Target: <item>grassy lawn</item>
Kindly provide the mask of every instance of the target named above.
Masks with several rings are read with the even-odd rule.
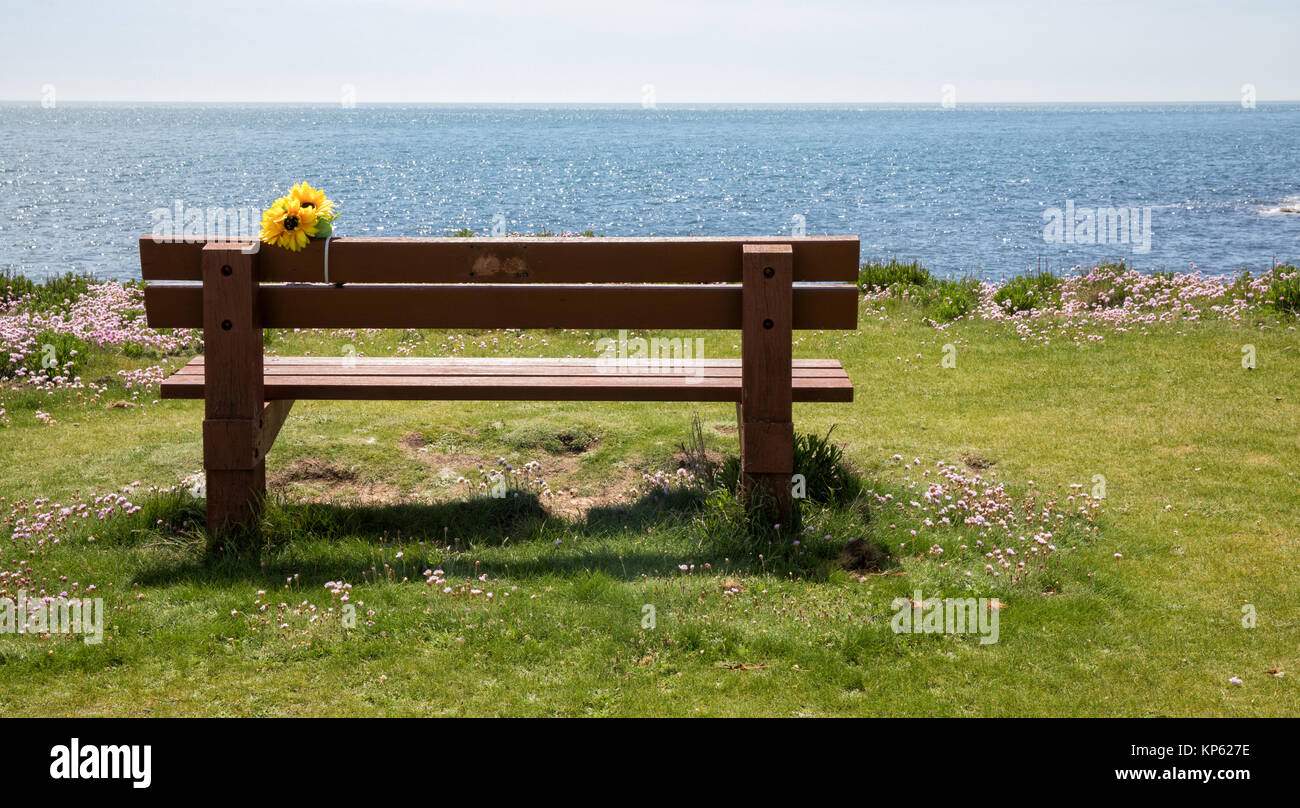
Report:
[[[738,542],[692,490],[648,486],[642,472],[673,471],[694,413],[718,456],[737,453],[732,405],[458,402],[298,402],[267,463],[273,495],[263,548],[208,556],[195,523],[202,504],[184,493],[147,495],[201,469],[201,402],[155,401],[156,385],[132,397],[113,376],[154,361],[96,349],[79,375],[110,378],[103,389],[43,392],[10,384],[0,395],[0,516],[37,498],[68,504],[141,483],[129,496],[139,513],[80,521],[50,538],[8,538],[12,524],[0,526],[0,590],[93,591],[109,609],[104,642],[88,646],[79,638],[0,635],[0,713],[14,715],[1296,715],[1300,710],[1300,338],[1294,318],[1253,317],[1118,328],[1097,324],[1056,328],[970,317],[936,328],[915,301],[865,301],[859,332],[798,334],[795,356],[841,358],[857,388],[853,404],[796,405],[796,430],[832,435],[873,493],[852,505],[806,505],[804,529]],[[990,574],[972,525],[924,525],[931,508],[910,505],[946,470],[958,480],[1000,483],[1023,514],[1050,511],[1056,552],[1020,576]],[[339,355],[349,343],[363,354],[593,356],[598,332],[268,333],[268,348],[279,354]],[[920,590],[924,597],[997,597],[1002,605],[996,644],[971,635],[893,633],[891,601]],[[498,462],[541,465],[504,500],[487,497],[476,485]],[[864,575],[843,570],[835,557],[852,537],[888,549],[888,563]],[[738,333],[700,332],[709,356],[738,356]],[[1094,518],[1073,517],[1081,490],[1104,494]],[[1255,368],[1242,367],[1246,344],[1254,346]],[[1255,627],[1243,627],[1243,607],[1254,607]],[[353,628],[340,617],[348,604],[357,610]]]

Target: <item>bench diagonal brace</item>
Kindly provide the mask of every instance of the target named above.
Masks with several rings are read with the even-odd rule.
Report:
[[[294,402],[289,399],[265,402],[259,419],[205,419],[203,426],[205,454],[204,465],[208,470],[242,470],[251,469],[264,462]]]

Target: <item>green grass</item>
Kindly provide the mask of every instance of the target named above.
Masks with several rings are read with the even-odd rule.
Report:
[[[14,300],[29,296],[28,305],[30,309],[37,311],[47,311],[63,308],[66,302],[74,300],[86,291],[93,281],[89,276],[72,273],[50,277],[39,282],[8,270],[0,271],[0,303],[6,300]]]
[[[974,279],[937,279],[918,262],[889,259],[884,261],[870,261],[862,266],[859,273],[858,287],[867,293],[887,293],[893,300],[904,300],[919,307],[928,317],[942,324],[969,315],[978,305],[980,283]]]
[[[898,286],[926,286],[936,281],[928,270],[917,261],[901,261],[893,258],[884,260],[872,260],[862,265],[859,272],[858,285],[863,291],[871,291],[887,289]]]
[[[899,534],[914,526],[868,497],[807,509],[802,543],[765,529],[746,539],[736,534],[737,503],[680,489],[647,494],[641,470],[670,470],[696,412],[707,450],[722,457],[737,452],[731,405],[471,402],[298,402],[268,461],[268,476],[280,481],[259,548],[209,557],[196,526],[201,504],[182,493],[147,499],[144,512],[89,526],[41,548],[0,544],[4,571],[26,561],[51,590],[93,583],[111,611],[104,644],[0,635],[0,712],[29,715],[1293,715],[1300,711],[1300,602],[1294,597],[1300,568],[1300,345],[1294,320],[1161,326],[1106,334],[1102,342],[1023,341],[1011,325],[962,318],[938,332],[906,298],[853,333],[800,333],[795,356],[841,358],[858,390],[853,404],[795,405],[796,428],[839,446],[868,489],[916,499],[895,456],[978,466],[1020,496],[1104,479],[1106,497],[1097,532],[1062,527],[1058,559],[1018,584],[963,574],[918,547],[898,548]],[[126,394],[115,387],[92,405],[70,393],[3,392],[10,425],[0,427],[0,496],[14,500],[107,492],[135,480],[166,487],[200,467],[201,402],[165,402],[112,410],[104,404]],[[348,335],[275,332],[267,344],[279,354],[395,353],[401,343],[419,354],[593,355],[600,332],[360,332]],[[892,634],[890,601],[920,589],[928,597],[973,594],[1001,599],[999,643],[981,646],[973,636]],[[517,467],[536,459],[550,484],[589,497],[626,485],[640,490],[577,514],[520,483],[505,500],[478,496],[454,481],[499,458]],[[834,562],[850,537],[888,545],[895,558],[881,573],[853,577]],[[423,580],[427,568],[495,595],[446,595]],[[87,356],[85,375],[149,363],[116,353]],[[359,623],[347,629],[338,616],[344,604],[324,584],[347,581]],[[736,355],[738,334],[699,333],[712,356]],[[970,531],[952,527],[934,537],[952,559]],[[277,615],[305,601],[325,615]],[[1256,369],[1242,369],[1242,345],[1255,345]],[[1257,610],[1257,627],[1241,626],[1246,604]],[[31,417],[37,406],[57,419],[49,426]],[[943,367],[944,345],[955,349],[955,367]],[[324,465],[334,476],[298,472]]]
[[[1059,301],[1059,289],[1061,282],[1059,277],[1049,272],[1041,272],[1030,275],[1016,276],[998,289],[993,298],[994,302],[1010,313],[1029,311]]]
[[[1293,315],[1300,315],[1300,275],[1294,274],[1294,267],[1276,267],[1269,272],[1275,277],[1270,285],[1266,300],[1267,304],[1276,311]],[[1290,270],[1289,274],[1282,274]]]

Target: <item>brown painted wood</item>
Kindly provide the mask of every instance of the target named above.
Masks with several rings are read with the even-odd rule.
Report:
[[[265,491],[265,469],[263,461],[253,468],[245,470],[206,469],[206,508],[209,540],[213,546],[218,546],[221,538],[237,526],[254,527],[260,515],[260,503]]]
[[[229,471],[254,469],[258,462],[254,452],[257,446],[257,432],[254,421],[250,419],[205,419],[202,426],[204,450],[204,468],[209,473],[215,470]]]
[[[777,519],[784,522],[790,514],[791,477],[793,473],[792,374],[792,329],[793,325],[792,250],[784,245],[751,244],[744,247],[744,307],[742,333],[743,390],[741,408],[742,431],[741,452],[742,479],[749,494],[760,488],[777,503]]]
[[[304,399],[329,400],[555,400],[648,401],[740,401],[742,379],[735,366],[724,368],[726,375],[689,376],[641,372],[605,373],[597,370],[593,360],[581,360],[584,365],[566,364],[561,375],[551,360],[476,359],[473,367],[455,359],[401,360],[400,373],[395,373],[391,358],[282,358],[268,358],[264,378],[264,394],[268,400]],[[793,369],[792,399],[803,402],[851,402],[854,389],[846,373],[836,360],[796,360],[818,366]],[[163,398],[198,398],[203,396],[206,366],[200,356],[162,383]]]
[[[597,365],[601,357],[591,356],[362,356],[351,360],[371,368],[412,366],[412,368],[476,368],[483,365],[504,369],[516,364],[522,370],[533,368],[590,368]],[[338,356],[265,356],[262,363],[267,372],[280,366],[323,365],[327,368],[347,368],[346,360]],[[797,359],[792,361],[794,370],[817,369],[843,369],[839,359]],[[688,361],[711,368],[739,369],[741,360],[724,357],[705,357]],[[204,364],[201,353],[183,366],[182,370],[196,368]]]
[[[808,237],[652,238],[476,238],[408,239],[334,238],[330,243],[330,282],[356,283],[679,283],[740,282],[743,244],[788,243],[794,250],[794,280],[855,283],[859,269],[859,239],[854,236],[814,236]],[[203,242],[186,242],[182,237],[158,239],[143,235],[139,243],[144,280],[200,280]],[[299,253],[266,247],[259,259],[264,282],[322,282],[324,243],[318,240]]]
[[[361,374],[333,374],[273,375],[264,377],[268,400],[282,400],[287,387],[298,385],[317,385],[339,390],[373,388],[377,399],[384,389],[421,388],[443,388],[450,393],[457,387],[498,388],[505,394],[510,387],[547,389],[559,396],[556,400],[570,399],[574,395],[606,389],[612,393],[623,392],[634,395],[639,388],[651,393],[656,390],[668,391],[683,387],[683,394],[667,393],[668,398],[658,399],[651,397],[642,400],[711,400],[691,398],[691,389],[728,391],[739,389],[742,382],[739,376],[700,377],[699,383],[680,376],[662,375],[630,376],[626,375],[558,376],[507,375],[501,376],[471,375],[366,375]],[[164,398],[200,397],[204,376],[197,374],[183,374],[165,380]],[[847,377],[838,376],[796,377],[793,387],[803,393],[842,388]],[[718,400],[730,400],[732,396],[728,394]]]
[[[252,419],[259,415],[263,400],[261,393],[263,361],[263,325],[260,321],[256,264],[258,256],[245,254],[236,248],[224,249],[213,247],[204,250],[204,279],[199,300],[201,305],[205,363],[212,381],[206,394],[205,417],[211,419]]]
[[[206,469],[245,470],[252,469],[265,460],[293,404],[293,399],[267,401],[257,419],[204,419],[203,430]],[[194,397],[202,397],[202,375],[200,371],[200,384]]]
[[[342,287],[316,284],[287,286],[265,285],[259,291],[262,325],[269,328],[527,328],[654,329],[739,329],[742,316],[742,287],[731,285],[696,286],[612,285],[432,285],[414,286],[353,284]],[[857,327],[858,289],[852,285],[826,284],[794,288],[792,327],[799,330],[822,329],[849,330]],[[197,284],[152,284],[145,289],[147,320],[151,327],[200,327],[203,323],[203,289]]]
[[[252,525],[257,516],[259,503],[265,492],[265,473],[262,461],[252,461],[254,430],[263,405],[263,329],[259,320],[257,255],[243,253],[238,245],[213,245],[202,250],[203,293],[201,297],[205,361],[209,383],[205,385],[204,458],[208,536],[215,542],[234,525]]]
[[[342,375],[391,376],[515,376],[584,377],[627,376],[676,378],[689,385],[696,378],[741,378],[742,370],[738,362],[731,366],[664,365],[660,367],[648,365],[629,366],[586,364],[553,364],[540,359],[527,363],[502,362],[490,359],[476,363],[448,365],[437,360],[397,365],[372,362],[366,359],[356,359],[342,369]],[[327,365],[274,362],[267,360],[264,369],[266,383],[274,383],[274,377],[311,375],[336,372]],[[843,368],[836,367],[796,367],[792,370],[794,378],[844,378]],[[178,377],[203,376],[203,364],[192,363],[175,372]]]
[[[793,467],[793,422],[777,423],[750,420],[745,423],[742,447],[742,465],[748,475],[777,475],[784,483],[784,489],[789,493]]]
[[[741,401],[737,399],[735,406],[738,441],[739,445],[743,450],[744,442],[744,427],[743,406]]]
[[[276,249],[245,255],[242,242],[141,242],[142,273],[149,282],[145,293],[148,322],[155,327],[203,327],[206,357],[199,357],[163,382],[163,398],[206,398],[203,434],[210,536],[218,536],[234,524],[254,524],[265,489],[265,458],[296,399],[735,401],[737,406],[746,490],[759,486],[775,497],[782,520],[788,514],[793,455],[792,402],[852,401],[853,388],[839,361],[792,359],[792,329],[856,329],[859,291],[852,285],[831,283],[797,286],[796,281],[856,281],[859,243],[855,237],[775,238],[738,239],[335,239],[330,248],[330,281],[345,285],[322,284],[323,246],[315,242],[299,255]],[[652,361],[612,357],[549,359],[263,357],[262,328],[453,328],[741,329],[743,358]]]
[[[747,392],[743,402],[747,421],[788,421],[791,416],[789,381],[792,368],[792,290],[790,278],[791,250],[780,246],[746,245],[745,252],[744,310],[742,324],[742,361]]]

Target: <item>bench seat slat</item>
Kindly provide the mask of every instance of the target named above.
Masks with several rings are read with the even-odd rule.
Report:
[[[461,366],[478,367],[486,361],[503,367],[515,363],[525,366],[544,364],[561,366],[568,365],[583,367],[591,365],[597,359],[593,357],[419,357],[406,356],[402,357],[364,357],[357,361],[364,361],[370,366],[404,365],[421,366],[457,367]],[[336,365],[341,361],[339,356],[266,356],[263,361],[265,366],[310,365]],[[792,363],[794,369],[825,368],[842,369],[841,361],[835,359],[795,358]],[[741,359],[707,357],[687,360],[695,364],[710,367],[741,367]],[[185,367],[200,366],[204,364],[204,356],[200,354],[192,358]],[[645,363],[643,359],[627,359],[626,364]]]
[[[590,359],[569,360],[501,358],[474,359],[400,358],[398,362],[383,361],[388,358],[365,358],[354,361],[364,362],[363,376],[491,375],[550,376],[567,376],[616,375],[632,372],[639,375],[670,376],[741,377],[742,369],[739,360],[713,360],[655,364],[629,361],[620,364],[610,361],[603,365]],[[330,366],[339,364],[340,358],[313,357],[316,362],[303,362],[301,357],[267,357],[264,361],[264,376],[309,376],[331,371]],[[797,360],[792,369],[795,378],[841,378],[845,372],[836,360]],[[176,372],[178,376],[203,376],[205,367],[201,361],[193,361]],[[802,361],[816,362],[816,365],[803,365]]]
[[[719,364],[701,365],[698,372],[658,373],[630,368],[614,373],[593,359],[564,360],[534,359],[455,359],[379,358],[268,357],[264,383],[266,399],[430,400],[703,401],[735,402],[741,400],[740,360],[703,360]],[[851,402],[854,388],[837,360],[795,360],[793,371],[794,400],[800,402]],[[162,398],[203,398],[204,364],[199,356],[162,383]]]

